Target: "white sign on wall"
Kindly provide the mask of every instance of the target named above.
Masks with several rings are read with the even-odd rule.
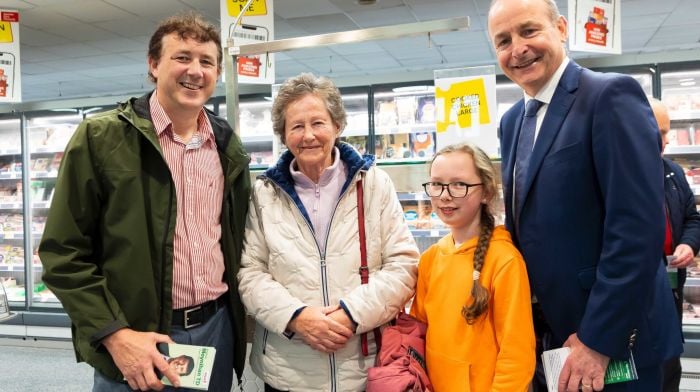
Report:
[[[12,10],[0,9],[0,102],[21,102],[21,74],[20,70],[19,17],[19,12]]]
[[[574,51],[579,51],[603,53],[621,54],[621,15],[620,8],[621,0],[568,0],[569,42],[569,50]]]
[[[473,142],[493,158],[499,157],[499,142],[497,131],[496,93],[495,66],[487,66],[440,70],[434,71],[435,85],[435,94],[437,142],[437,150],[448,145],[463,142]]]
[[[266,42],[274,39],[274,25],[273,0],[254,0],[237,25],[234,23],[248,0],[221,0],[221,20],[222,44],[224,48],[229,47],[228,40],[233,38],[233,47],[246,44]],[[264,53],[248,56],[238,56],[237,70],[239,83],[273,84],[275,79],[273,53]]]

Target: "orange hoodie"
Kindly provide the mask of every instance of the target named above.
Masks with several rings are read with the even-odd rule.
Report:
[[[470,326],[461,314],[462,306],[470,302],[473,279],[473,257],[478,238],[474,238],[455,248],[451,233],[444,237],[422,254],[419,266],[416,294],[411,310],[412,315],[428,324],[426,340],[426,357],[428,373],[436,392],[526,391],[533,376],[535,365],[535,341],[531,310],[531,297],[526,269],[521,255],[512,243],[510,235],[502,225],[494,229],[479,280],[489,293],[488,309]]]

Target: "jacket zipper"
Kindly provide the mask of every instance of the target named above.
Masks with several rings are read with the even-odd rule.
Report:
[[[266,346],[268,337],[268,333],[269,333],[267,328],[264,328],[263,333],[263,343],[262,341],[263,347],[262,352],[264,356],[266,353]]]
[[[321,279],[323,299],[324,306],[329,306],[329,297],[328,292],[326,255],[325,251],[321,252],[320,248],[314,240],[320,257]],[[345,190],[339,197],[333,210],[326,233],[325,245],[327,247],[330,231],[335,214],[341,201],[349,191],[349,190],[356,182],[352,181]],[[331,392],[336,392],[337,389],[336,385],[337,381],[335,357],[334,352],[329,355],[329,361],[331,376]],[[267,178],[277,186],[277,188],[285,194],[296,208],[301,216],[301,212],[289,193],[272,179],[268,177]],[[302,216],[302,218],[311,233],[313,233],[313,229],[308,221]],[[361,173],[359,169],[357,173]],[[263,349],[263,355],[265,352]]]

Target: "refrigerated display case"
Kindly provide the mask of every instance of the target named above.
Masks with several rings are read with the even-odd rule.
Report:
[[[341,95],[346,113],[347,117],[347,123],[345,128],[341,135],[340,140],[348,143],[355,147],[361,154],[371,153],[369,148],[370,132],[369,99],[369,91],[363,88],[361,89],[345,89],[341,90]]]
[[[435,152],[436,144],[436,127],[435,123],[436,113],[434,87],[431,81],[424,84],[409,85],[393,87],[387,86],[376,86],[373,97],[374,120],[373,124],[374,140],[374,152],[379,162],[424,162],[432,158]]]
[[[25,305],[25,258],[24,235],[24,215],[21,136],[21,117],[16,115],[0,115],[0,280],[5,288],[8,300],[11,306]]]
[[[275,137],[273,137],[272,127],[271,112],[272,102],[270,98],[265,96],[255,96],[253,97],[241,97],[239,104],[240,131],[239,135],[245,149],[251,157],[250,165],[252,169],[265,168],[272,164],[276,161],[276,152],[279,147]],[[227,119],[227,106],[225,102],[218,105],[218,115]]]
[[[700,68],[691,69],[673,70],[661,73],[661,99],[667,107],[671,121],[671,130],[668,134],[669,143],[663,154],[682,166],[686,172],[686,179],[695,195],[696,203],[700,202]],[[700,258],[696,257],[696,262],[687,269],[687,278],[684,290],[684,304],[683,321],[684,325],[700,326],[700,268],[698,268]]]
[[[32,273],[27,275],[27,294],[31,293],[30,306],[59,306],[58,301],[51,291],[41,281],[42,266],[37,252],[39,241],[43,233],[47,215],[51,202],[59,168],[65,148],[76,128],[83,118],[82,112],[77,109],[67,109],[69,110],[36,112],[27,114],[25,130],[28,140],[29,155],[27,171],[29,178],[29,185],[28,194],[31,207],[28,212],[31,224],[31,241],[29,241],[32,257],[28,262],[32,269]]]

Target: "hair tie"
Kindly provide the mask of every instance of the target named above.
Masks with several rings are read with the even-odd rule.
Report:
[[[476,270],[474,270],[473,273],[473,279],[474,281],[478,281],[480,276],[480,272]]]

